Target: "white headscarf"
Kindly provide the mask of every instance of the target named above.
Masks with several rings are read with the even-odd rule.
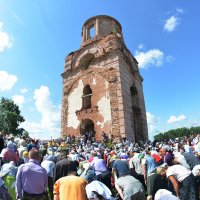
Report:
[[[7,144],[7,149],[13,151],[15,151],[15,145],[16,147],[15,143],[14,143],[11,141],[10,140]]]
[[[198,176],[200,171],[200,165],[196,165],[196,167],[195,165],[192,171],[192,172],[194,176]]]
[[[92,181],[90,184],[86,185],[86,193],[89,200],[90,198],[93,199],[95,194],[94,192],[98,193],[99,195],[103,196],[104,199],[108,200],[112,200],[116,199],[111,196],[112,194],[109,188],[101,182],[97,181]]]
[[[156,192],[155,197],[154,199],[157,200],[181,200],[179,198],[175,196],[169,191],[165,189],[160,189]]]

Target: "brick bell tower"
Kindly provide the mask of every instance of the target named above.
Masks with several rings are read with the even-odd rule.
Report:
[[[125,45],[122,33],[122,28],[119,22],[110,16],[100,15],[88,19],[84,24],[82,28],[82,40],[81,47],[67,56],[65,60],[64,73],[62,74],[63,82],[62,107],[62,116],[61,125],[62,137],[66,134],[75,135],[84,134],[88,131],[94,131],[96,140],[101,140],[102,130],[108,134],[112,133],[115,139],[122,137],[126,137],[133,141],[139,141],[148,139],[146,112],[142,84],[143,79],[139,72],[137,60],[132,55]]]

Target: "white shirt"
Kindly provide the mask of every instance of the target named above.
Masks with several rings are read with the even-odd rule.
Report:
[[[41,163],[41,166],[47,171],[47,175],[50,177],[53,177],[54,167],[55,169],[55,163],[53,161],[45,160]]]
[[[171,176],[171,175],[175,177],[177,181],[181,182],[187,177],[191,174],[191,171],[183,166],[181,165],[174,165],[172,166],[171,166],[168,168],[166,173],[167,177]]]
[[[19,156],[21,159],[23,157],[23,153],[24,151],[28,151],[27,147],[20,146],[17,150],[18,150]]]
[[[139,153],[135,153],[135,155],[130,159],[129,164],[129,168],[135,168],[135,170],[138,174],[142,174],[142,169],[140,159],[139,157],[138,159]]]

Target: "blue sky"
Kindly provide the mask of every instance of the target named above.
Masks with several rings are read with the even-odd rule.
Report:
[[[128,48],[139,62],[140,72],[144,79],[143,85],[147,114],[149,134],[151,138],[154,134],[183,126],[188,127],[200,125],[200,61],[198,57],[200,54],[200,14],[199,9],[200,5],[200,1],[196,0],[191,1],[187,0],[170,0],[166,1],[154,0],[131,0],[127,1],[113,0],[106,1],[78,0],[60,0],[56,1],[50,0],[31,0],[27,1],[23,0],[0,0],[0,97],[4,97],[12,99],[19,105],[23,116],[25,117],[26,121],[22,126],[27,129],[32,137],[39,138],[56,138],[60,136],[60,130],[62,86],[62,79],[60,75],[64,70],[64,61],[66,56],[71,52],[78,49],[81,43],[81,29],[84,22],[89,18],[96,15],[109,15],[117,19],[122,25],[124,39]]]

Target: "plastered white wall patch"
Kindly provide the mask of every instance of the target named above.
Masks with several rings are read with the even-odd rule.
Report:
[[[97,125],[100,125],[102,129],[104,126],[104,125],[106,122],[111,120],[111,110],[110,103],[110,99],[109,95],[107,95],[103,97],[98,101],[97,105],[98,105],[99,114],[101,114],[104,120],[102,121],[104,122],[97,121]]]
[[[78,84],[77,88],[74,89],[72,93],[69,94],[68,99],[68,127],[73,127],[75,129],[77,128],[80,122],[78,119],[78,117],[76,115],[76,111],[81,109],[82,107],[82,102],[83,88],[83,84],[82,80],[79,80],[79,84]]]
[[[96,79],[94,77],[93,80],[92,84],[95,85],[96,85]]]

